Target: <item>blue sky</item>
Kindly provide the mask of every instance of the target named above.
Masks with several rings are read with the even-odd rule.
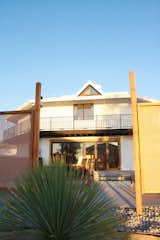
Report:
[[[0,111],[14,109],[29,99],[34,97],[35,82],[38,81],[42,82],[42,96],[49,97],[71,94],[77,92],[88,79],[93,80],[94,82],[102,85],[105,92],[118,91],[129,91],[129,83],[128,72],[132,69],[136,72],[137,86],[137,90],[138,94],[160,99],[160,0],[68,0],[0,0],[0,86],[1,90],[0,97]]]

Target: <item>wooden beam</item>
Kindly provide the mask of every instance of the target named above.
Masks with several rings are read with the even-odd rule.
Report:
[[[34,121],[33,126],[33,166],[36,166],[38,164],[39,152],[39,146],[40,130],[40,113],[41,97],[41,83],[37,82],[36,85],[35,102],[34,109],[33,107],[34,112],[33,117]]]
[[[107,142],[112,141],[110,142],[119,141],[119,137],[114,136],[108,137],[109,136],[104,137],[102,136],[98,137],[94,137],[90,136],[89,137],[85,136],[81,137],[76,136],[72,137],[59,137],[51,139],[50,138],[50,142],[81,142],[79,143],[88,142],[94,142],[92,143],[101,142]]]
[[[7,115],[5,114],[11,115],[16,114],[14,115],[19,114],[26,114],[31,113],[31,110],[18,110],[14,111],[0,111],[0,115]]]
[[[130,85],[131,100],[132,114],[133,132],[134,153],[135,171],[135,183],[136,201],[136,207],[137,213],[141,215],[142,213],[142,191],[141,172],[140,155],[139,138],[139,134],[138,117],[137,100],[134,73],[132,70],[130,73],[129,71]]]
[[[31,163],[33,166],[33,162],[34,154],[33,156],[34,144],[34,114],[35,110],[34,112],[34,107],[32,107],[31,116],[31,129],[30,144],[30,155]]]

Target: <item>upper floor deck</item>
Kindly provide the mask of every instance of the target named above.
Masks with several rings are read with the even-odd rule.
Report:
[[[103,130],[128,129],[132,129],[132,118],[131,114],[115,114],[113,115],[94,115],[92,119],[91,120],[88,116],[88,119],[76,119],[73,117],[64,116],[62,117],[47,117],[43,118],[43,116],[40,120],[40,131],[49,131],[54,132],[58,131],[77,130],[77,131],[82,130]],[[23,121],[25,122],[22,121],[14,126],[8,128],[4,130],[3,135],[4,140],[11,139],[11,138],[25,134],[30,130],[30,125],[29,121],[25,120]]]
[[[100,130],[113,129],[132,129],[132,118],[131,114],[114,114],[112,115],[94,115],[91,119],[90,117],[83,119],[76,119],[75,117],[71,116],[51,117],[45,117],[41,118],[40,123],[40,130],[43,131],[48,131],[77,130],[95,130],[102,129]]]

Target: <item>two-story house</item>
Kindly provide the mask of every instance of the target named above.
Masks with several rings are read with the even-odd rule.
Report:
[[[126,92],[120,92],[104,93],[99,85],[97,85],[90,81],[88,81],[76,94],[68,96],[56,97],[43,99],[40,114],[40,141],[39,154],[42,159],[44,164],[56,159],[63,159],[69,164],[80,166],[92,167],[98,170],[134,170],[133,151],[132,128],[132,121],[130,101],[130,95]],[[18,109],[29,109],[33,106],[33,101],[29,101]],[[151,101],[143,97],[139,97],[137,101],[142,102]]]

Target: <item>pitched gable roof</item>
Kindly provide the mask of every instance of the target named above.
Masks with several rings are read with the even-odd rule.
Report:
[[[93,83],[93,82],[89,80],[76,94],[76,96],[87,96],[98,95],[102,95],[104,94],[102,90],[100,85],[97,85]]]

